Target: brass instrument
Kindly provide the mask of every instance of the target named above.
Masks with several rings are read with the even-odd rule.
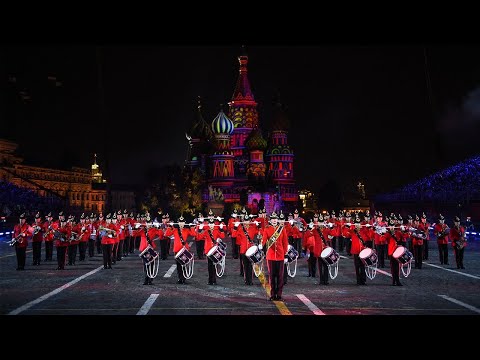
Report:
[[[465,246],[466,240],[465,236],[465,232],[461,232],[459,226],[458,228],[459,236],[460,236],[459,240],[456,241],[456,244],[459,250],[463,249]]]
[[[40,232],[42,228],[40,226],[36,225],[32,228],[34,228],[33,235],[39,234],[37,233]]]
[[[116,237],[116,231],[112,229],[101,226],[98,227],[99,231],[103,231],[101,230],[108,232],[108,237],[113,238],[111,237]]]
[[[44,240],[48,235],[54,231],[52,228],[52,225],[49,225],[48,227],[48,231],[44,232],[43,236]]]
[[[22,235],[26,234],[25,230],[24,232],[22,232],[14,238],[8,242],[8,245],[12,247],[13,246],[17,243],[23,242],[21,240],[22,236],[23,237]]]

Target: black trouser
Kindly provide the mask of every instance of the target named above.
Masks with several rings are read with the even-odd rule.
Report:
[[[168,243],[167,239],[163,239],[161,240],[160,241],[160,246],[161,258],[162,260],[166,260],[168,256],[169,249],[168,248]]]
[[[337,248],[337,237],[334,236],[331,240],[332,246],[332,248],[336,250]]]
[[[82,241],[78,244],[79,252],[79,261],[84,261],[85,259],[87,243],[88,242]]]
[[[240,264],[240,276],[244,276],[245,271],[244,262],[243,256],[244,258],[245,254],[240,254],[239,258]],[[247,259],[250,263],[250,259],[249,261],[247,257]]]
[[[211,284],[215,284],[216,282],[216,272],[215,265],[212,260],[209,259],[211,258],[207,258],[208,264],[208,283]]]
[[[103,256],[104,268],[111,268],[112,262],[112,244],[102,244],[102,250]]]
[[[117,257],[118,243],[114,243],[112,247],[112,253],[111,258],[112,256],[112,264],[116,264]]]
[[[146,265],[144,263],[143,267],[145,276],[144,285],[151,284],[153,279],[148,276],[147,273],[147,267],[151,274],[153,274],[154,266],[155,261],[152,261],[150,264]]]
[[[384,268],[385,266],[385,244],[378,244],[380,245],[376,245],[378,253],[378,267],[380,268]]]
[[[313,254],[311,251],[308,260],[308,269],[309,273],[308,276],[315,277],[316,277],[316,263],[317,259]]]
[[[56,249],[57,254],[57,258],[58,268],[63,270],[65,265],[65,259],[67,247],[65,246],[57,246]]]
[[[447,264],[448,266],[448,244],[438,244],[439,254],[439,259],[441,264]]]
[[[117,261],[121,261],[122,259],[124,243],[124,240],[119,240],[117,248],[117,253],[116,257]]]
[[[344,247],[344,240],[343,236],[339,236],[337,237],[338,241],[339,251],[343,251]]]
[[[277,261],[273,260],[267,260],[267,264],[269,273],[270,274],[269,279],[269,283],[271,288],[270,295],[272,297],[281,297],[283,289],[283,268],[284,260]]]
[[[45,261],[52,261],[53,251],[53,241],[45,241]]]
[[[253,283],[253,266],[251,262],[248,257],[244,254],[241,254],[240,257],[242,269],[240,270],[243,272],[244,280],[245,284],[250,285],[254,284]]]
[[[390,265],[393,283],[393,285],[397,285],[400,284],[399,277],[399,263],[391,254],[390,259]]]
[[[365,267],[359,256],[359,254],[354,254],[354,263],[356,276],[356,280],[358,285],[362,285],[366,283],[366,278]]]
[[[284,285],[287,284],[288,277],[287,264],[288,263],[284,263],[284,268],[283,281]]]
[[[328,265],[323,261],[321,257],[318,257],[317,261],[318,263],[319,275],[320,279],[319,284],[329,285],[328,284],[329,276],[328,269]]]
[[[407,242],[409,250],[412,253],[414,253],[414,249],[413,240],[412,238],[407,238]]]
[[[299,254],[303,253],[302,252],[302,248],[301,239],[299,238],[295,238],[293,239],[294,241],[294,245],[293,245],[295,249],[296,249]]]
[[[75,265],[76,258],[77,252],[77,244],[70,244],[68,247],[68,264],[71,265]]]
[[[99,236],[97,236],[96,243],[97,250],[97,254],[102,254],[102,251],[103,247],[101,243],[101,237]]]
[[[423,244],[421,245],[416,245],[412,248],[414,248],[415,268],[421,269],[422,268],[423,252]]]
[[[231,237],[233,238],[231,238],[232,248],[232,257],[236,259],[236,257],[237,259],[239,255],[238,253],[238,249],[236,243],[236,238]]]
[[[129,250],[129,253],[134,253],[135,247],[135,245],[137,237],[133,237],[133,235],[131,238]]]
[[[366,247],[373,249],[373,240],[369,240],[365,241],[365,243]]]
[[[463,249],[458,249],[458,247],[456,246],[454,247],[454,251],[457,267],[458,268],[464,268],[463,261],[465,247],[461,248]]]
[[[134,247],[135,249],[139,250],[141,239],[141,237],[139,236],[135,238]]]
[[[94,255],[95,239],[89,239],[88,244],[88,249],[89,257],[93,257]]]
[[[196,247],[197,255],[198,259],[203,259],[204,257],[204,250],[205,240],[199,240],[197,241],[196,242]]]
[[[182,266],[178,261],[176,261],[177,267],[177,272],[179,280],[183,281],[184,283],[186,279],[183,273]]]
[[[428,240],[424,240],[424,251],[423,258],[424,260],[428,260]]]
[[[122,250],[123,256],[128,256],[130,240],[130,236],[126,236],[123,243],[123,248]]]
[[[347,254],[347,255],[351,255],[351,238],[346,238],[344,239],[345,245],[345,250]]]
[[[20,247],[17,245],[15,245],[16,254],[17,262],[17,269],[24,269],[26,260],[26,247]]]
[[[42,242],[40,241],[36,241],[38,242],[32,242],[32,247],[33,251],[32,256],[33,254],[33,265],[40,265],[41,257],[41,248]]]

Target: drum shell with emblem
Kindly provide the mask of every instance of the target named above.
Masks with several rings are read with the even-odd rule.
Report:
[[[206,256],[209,259],[215,264],[219,263],[225,256],[226,255],[222,248],[218,245],[215,245],[209,250]]]
[[[246,252],[245,255],[252,263],[257,263],[261,261],[262,261],[264,255],[262,251],[256,245],[252,245],[254,246],[249,247]]]
[[[222,251],[226,254],[227,245],[222,239],[218,238],[217,240],[217,244]]]
[[[407,264],[412,261],[413,255],[406,247],[402,246],[398,246],[395,250],[392,255],[398,262],[402,264],[402,265]]]
[[[139,258],[140,257],[143,259],[144,265],[148,265],[154,261],[158,256],[158,252],[157,252],[149,245],[139,254]]]
[[[288,250],[286,256],[285,254],[285,258],[287,258],[287,262],[290,263],[294,261],[298,258],[299,254],[293,246],[289,244],[288,246]]]
[[[340,255],[331,247],[327,247],[325,248],[324,248],[320,256],[321,256],[322,260],[328,265],[335,265],[338,261],[340,257]]]
[[[365,248],[359,253],[359,257],[365,266],[375,266],[378,260],[378,257],[376,251],[370,248]]]
[[[188,264],[192,261],[193,257],[193,254],[185,247],[184,247],[180,250],[179,250],[175,256],[175,260],[181,265],[183,265],[183,266]]]

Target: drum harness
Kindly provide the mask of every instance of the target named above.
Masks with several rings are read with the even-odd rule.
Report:
[[[260,261],[260,265],[258,265],[258,271],[256,270],[255,263],[252,262],[252,267],[255,275],[258,279],[259,275],[263,272],[263,263],[264,255],[262,255],[262,260]],[[241,224],[242,229],[249,243],[254,244],[249,235],[243,224]],[[266,252],[262,254],[266,254]]]
[[[187,264],[185,265],[181,265],[182,267],[182,272],[185,278],[185,279],[189,279],[193,276],[194,264],[194,256],[192,256],[192,260]],[[181,243],[184,248],[186,248],[186,243],[184,239],[183,240],[183,235],[181,230],[179,226],[177,229],[180,239]]]
[[[406,279],[410,274],[411,270],[411,265],[412,261],[409,261],[406,267],[408,269],[404,270],[404,264],[402,264],[397,260],[399,267],[400,268],[403,275]],[[399,246],[399,241],[394,234],[394,231],[390,229],[389,228],[389,233],[396,243],[396,247],[397,249],[400,245]],[[407,247],[406,249],[405,247],[406,251],[408,251]]]
[[[215,270],[216,274],[219,278],[223,276],[225,268],[225,264],[226,254],[222,259],[222,260],[215,264]],[[207,231],[210,237],[213,244],[215,244],[214,237],[211,229],[209,228],[208,227]]]
[[[371,280],[375,278],[377,271],[378,256],[377,259],[374,264],[373,266],[369,265],[368,265],[364,263],[365,267],[365,273],[367,277]],[[364,248],[368,248],[365,244],[365,242],[361,236],[357,228],[354,228],[354,231],[357,236],[362,244]],[[371,250],[376,253],[376,250],[372,249]],[[363,262],[362,258],[360,260]]]
[[[332,265],[331,265],[327,263],[328,271],[329,271],[329,275],[332,280],[336,278],[338,275],[339,261],[337,261],[333,266],[333,275],[332,272]],[[320,229],[316,229],[320,236],[324,245],[324,246],[328,247],[322,232]],[[323,258],[320,257],[322,261],[324,261]]]

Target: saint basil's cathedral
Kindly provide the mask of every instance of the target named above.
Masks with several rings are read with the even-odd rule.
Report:
[[[267,213],[282,210],[287,213],[297,207],[298,195],[294,175],[294,154],[288,143],[289,120],[282,105],[278,99],[273,105],[271,127],[267,133],[262,131],[257,110],[257,105],[248,80],[248,56],[243,55],[238,57],[240,69],[238,79],[229,106],[228,115],[221,110],[211,123],[207,123],[202,116],[202,107],[199,100],[197,113],[186,135],[189,144],[186,165],[192,171],[199,170],[204,176],[205,181],[202,191],[202,202],[211,207],[216,203],[245,203],[254,213],[263,203]]]

